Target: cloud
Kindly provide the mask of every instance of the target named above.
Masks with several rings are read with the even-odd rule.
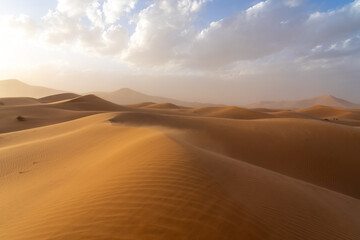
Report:
[[[119,24],[105,24],[103,18],[103,13],[101,10],[101,4],[96,0],[59,0],[55,10],[50,10],[42,19],[44,30],[41,37],[48,43],[57,45],[62,44],[67,44],[79,48],[85,52],[100,56],[115,55],[120,53],[125,48],[128,37],[128,30],[123,27]]]
[[[345,57],[350,56],[354,56],[358,57],[360,52],[360,37],[353,37],[355,38],[345,39],[347,40],[337,42],[333,44],[321,45],[319,45],[312,49],[311,53],[310,55],[305,57],[305,59],[309,60],[320,59],[331,59]]]
[[[305,30],[308,36],[308,40],[313,44],[317,45],[326,42],[333,42],[346,39],[352,37],[360,33],[360,0],[356,0],[340,9],[326,12],[316,12],[311,14],[308,19],[304,25]]]
[[[205,0],[155,0],[151,5],[141,11],[135,18],[136,30],[130,39],[128,48],[123,55],[123,59],[138,65],[152,65],[165,64],[174,60],[186,50],[188,44],[195,35],[195,30],[191,25],[197,13],[207,1]]]
[[[132,11],[135,7],[136,4],[138,0],[107,0],[103,5],[103,10],[106,20],[106,22],[111,24],[112,23],[116,22],[120,17],[121,16]]]
[[[98,2],[97,1],[89,0],[58,0],[57,8],[56,8],[58,12],[62,13],[68,16],[69,17],[76,17],[83,16],[89,6],[93,4],[94,2]]]
[[[33,37],[37,32],[39,28],[35,21],[34,21],[27,15],[21,14],[23,15],[16,16],[12,15],[0,16],[0,23],[4,28],[8,28],[10,29],[19,31],[27,37]]]
[[[329,12],[308,14],[303,8],[296,8],[300,2],[288,1],[282,1],[268,0],[259,3],[250,8],[231,17],[223,19],[219,21],[211,23],[209,27],[201,31],[193,42],[190,53],[183,61],[186,67],[196,67],[204,69],[212,69],[217,68],[240,61],[257,60],[286,50],[287,53],[291,53],[292,57],[300,57],[307,54],[307,51],[320,44],[329,43],[339,41],[353,37],[359,33],[360,29],[360,1],[358,0],[340,9]]]
[[[127,42],[128,36],[128,31],[120,25],[112,25],[104,31],[99,28],[84,30],[79,39],[80,44],[83,49],[90,53],[97,55],[107,56],[114,55],[121,52],[125,47]]]
[[[338,59],[356,54],[360,29],[360,0],[357,0],[338,9],[324,12],[309,12],[309,6],[305,0],[267,0],[259,2],[251,7],[202,27],[196,24],[199,14],[210,0],[152,0],[145,8],[134,13],[138,0],[59,0],[56,9],[50,10],[41,20],[41,39],[51,44],[58,45],[67,45],[77,50],[99,56],[113,56],[120,57],[122,63],[129,63],[138,67],[149,67],[189,71],[213,71],[237,69],[241,66],[259,65],[259,63],[273,57],[286,59],[296,65],[300,62],[311,61],[328,58]],[[10,17],[6,23],[14,28],[23,29],[27,34],[34,35],[40,28],[28,16]],[[135,29],[130,31],[118,23],[121,18],[130,19]],[[340,47],[346,43],[347,47]]]
[[[45,41],[52,44],[62,44],[66,43],[70,44],[76,39],[80,32],[82,27],[81,19],[78,17],[69,17],[64,13],[60,11],[56,11],[49,10],[47,14],[42,18],[42,22],[44,27],[44,31],[42,32],[42,36]]]

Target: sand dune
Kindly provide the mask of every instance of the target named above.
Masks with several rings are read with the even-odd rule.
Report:
[[[48,125],[58,123],[75,119],[81,117],[87,116],[91,114],[95,114],[97,112],[75,111],[71,111],[64,109],[57,109],[52,107],[40,105],[35,106],[31,105],[25,105],[27,106],[0,107],[0,133],[16,131]],[[24,121],[19,121],[16,117],[20,116],[24,118]]]
[[[145,106],[147,108],[163,109],[178,109],[183,108],[183,107],[175,105],[176,104],[168,103],[159,103],[157,104],[153,104]]]
[[[335,107],[346,108],[359,108],[360,106],[359,104],[353,103],[346,100],[329,95],[323,95],[321,96],[309,99],[305,99],[296,101],[264,101],[248,105],[247,107],[254,108],[269,108],[292,109],[305,108],[310,107],[316,105],[322,105]]]
[[[331,107],[321,105],[317,105],[307,108],[298,110],[297,112],[298,112],[309,115],[315,117],[321,118],[328,117],[334,117],[343,115],[347,113],[347,111],[342,109]]]
[[[64,109],[72,110],[87,111],[117,111],[125,109],[125,107],[120,106],[111,102],[107,101],[96,96],[91,94],[92,95],[87,95],[78,97],[70,100],[54,104],[54,106]]]
[[[194,113],[198,114],[202,116],[206,116],[223,118],[242,119],[257,119],[268,118],[272,116],[270,115],[265,113],[254,111],[248,109],[235,107],[206,107],[202,108],[198,108],[192,109],[190,111]]]
[[[199,118],[180,116],[173,116],[144,113],[123,113],[113,120],[118,122],[138,125],[168,127],[176,129],[190,130],[196,132],[196,136],[189,134],[185,141],[194,141],[204,148],[259,166],[275,171],[344,193],[360,198],[360,191],[352,182],[357,181],[360,168],[358,158],[360,154],[360,131],[354,128],[315,120],[295,119],[268,119],[253,121],[244,121]],[[256,150],[261,146],[261,151]]]
[[[283,118],[297,118],[310,119],[315,118],[317,117],[313,116],[299,112],[295,111],[287,110],[283,111],[278,111],[269,113],[274,117]]]
[[[95,92],[91,93],[102,98],[109,101],[113,102],[117,104],[125,105],[136,104],[143,102],[164,103],[171,103],[175,105],[190,107],[201,107],[211,105],[213,104],[200,103],[196,102],[188,102],[170,98],[155,96],[153,96],[136,91],[132,89],[127,88],[123,88],[113,92]]]
[[[39,99],[40,102],[44,103],[48,103],[62,101],[71,99],[75,98],[80,97],[80,95],[72,93],[60,93],[62,94],[57,94],[44,97]]]
[[[62,94],[57,94],[37,99],[29,97],[16,97],[0,98],[0,106],[5,106],[24,105],[34,105],[44,103],[49,103],[67,100],[75,98],[81,96],[73,93],[60,93]]]
[[[360,192],[356,183],[360,181],[360,128],[313,119],[275,117],[279,112],[264,112],[234,108],[179,109],[168,107],[164,109],[146,108],[147,104],[135,106],[119,106],[92,95],[88,95],[55,103],[20,106],[1,106],[0,111],[0,185],[0,239],[14,240],[69,239],[221,239],[229,240],[238,239],[360,239]],[[27,121],[19,122],[13,116],[23,114]],[[2,117],[11,116],[5,121]],[[304,113],[291,112],[300,115]]]
[[[297,112],[308,115],[313,117],[322,118],[334,118],[352,120],[360,120],[360,110],[356,109],[351,109],[337,108],[325,106],[313,106],[312,107],[298,110],[297,111]]]
[[[127,106],[136,108],[140,108],[155,104],[154,102],[140,102],[142,103],[133,104],[125,105]]]
[[[8,98],[0,98],[0,107],[2,106],[6,106],[23,105],[30,105],[39,104],[40,102],[36,99],[28,97],[10,97]]]

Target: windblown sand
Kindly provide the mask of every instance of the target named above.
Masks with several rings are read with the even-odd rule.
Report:
[[[336,109],[325,109],[321,106],[295,111],[257,109],[246,109],[230,107],[191,109],[169,104],[141,104],[129,106],[120,106],[91,95],[68,99],[69,95],[64,95],[64,100],[59,96],[38,102],[21,104],[21,99],[0,107],[0,239],[12,240],[71,239],[167,239],[227,239],[290,239],[360,239],[360,129],[356,127],[358,110]],[[24,116],[25,121],[15,120],[18,115]]]

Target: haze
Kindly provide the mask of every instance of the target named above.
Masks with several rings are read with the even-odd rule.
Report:
[[[251,1],[221,0],[157,0],[153,1],[137,0],[72,0],[30,1],[22,0],[12,1],[0,0],[0,79],[18,79],[30,84],[80,93],[96,91],[111,91],[126,87],[149,94],[191,101],[212,102],[239,105],[265,100],[293,100],[329,94],[360,103],[359,91],[360,87],[360,50],[360,1],[284,0]]]

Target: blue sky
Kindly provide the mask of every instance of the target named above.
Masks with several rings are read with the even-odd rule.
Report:
[[[360,0],[329,1],[319,0],[216,0],[21,0],[0,0],[0,79],[17,78],[34,84],[74,91],[111,90],[122,87],[130,87],[152,94],[209,102],[221,102],[229,104],[245,103],[270,99],[296,99],[324,94],[331,94],[360,102],[360,12]]]

